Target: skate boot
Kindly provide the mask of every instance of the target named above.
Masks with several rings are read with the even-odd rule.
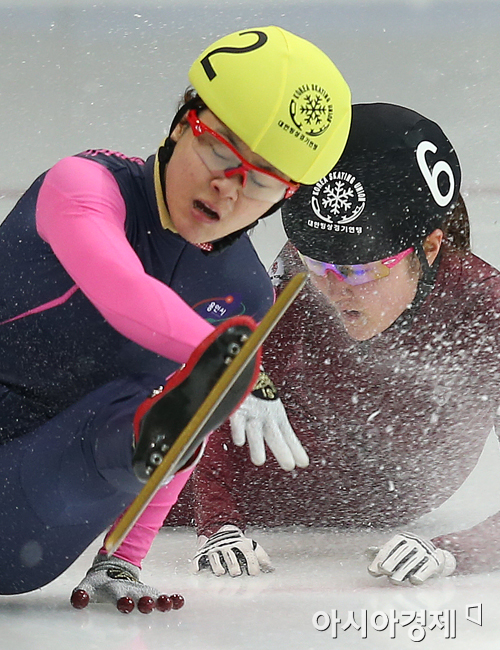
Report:
[[[224,322],[196,348],[185,365],[169,377],[165,386],[158,389],[138,407],[134,420],[134,429],[136,446],[133,458],[134,472],[140,481],[146,482],[189,422],[233,359],[237,356],[242,346],[256,327],[254,320],[247,316],[238,316]],[[225,421],[253,388],[259,372],[261,354],[259,349],[253,358],[203,427],[192,439],[176,463],[177,468],[182,468],[195,456],[207,435]]]

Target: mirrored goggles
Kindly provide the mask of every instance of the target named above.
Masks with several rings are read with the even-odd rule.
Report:
[[[394,256],[389,257],[381,260],[365,264],[347,265],[339,265],[318,261],[303,255],[299,251],[299,256],[308,270],[317,276],[326,277],[327,273],[331,272],[340,280],[350,285],[360,285],[389,276],[391,268],[395,266],[407,256],[415,250],[411,247]]]
[[[299,188],[298,184],[288,181],[269,171],[251,164],[243,157],[231,143],[218,133],[214,131],[201,121],[195,110],[189,110],[187,120],[195,137],[193,141],[193,147],[210,172],[222,172],[228,179],[236,175],[241,176],[242,193],[249,198],[275,203],[281,200],[291,197]]]

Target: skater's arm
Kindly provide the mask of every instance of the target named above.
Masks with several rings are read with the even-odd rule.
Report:
[[[113,327],[125,336],[146,348],[178,362],[185,362],[193,350],[212,331],[213,327],[195,313],[172,289],[146,273],[140,260],[125,237],[125,205],[117,184],[111,172],[96,162],[77,157],[70,157],[60,161],[47,173],[40,191],[37,206],[37,226],[40,236],[50,244],[56,256],[77,285]]]
[[[191,563],[191,573],[208,571],[218,576],[228,573],[232,577],[244,575],[256,575],[274,570],[272,563],[266,552],[256,540],[245,535],[244,501],[249,487],[242,474],[246,461],[241,449],[235,447],[232,442],[227,423],[213,433],[207,445],[206,451],[193,475],[193,502],[196,526],[198,534],[198,544]]]
[[[500,511],[471,528],[436,537],[433,541],[440,548],[448,550],[454,555],[457,562],[456,573],[477,573],[500,569]],[[500,407],[496,406],[494,410],[494,429],[500,444]]]
[[[437,547],[450,551],[454,556],[457,562],[456,573],[464,574],[485,572],[500,569],[500,511],[470,529],[459,531],[437,537],[432,540]]]
[[[143,513],[115,553],[113,555],[128,562],[142,569],[142,560],[146,557],[155,538],[163,524],[165,519],[177,500],[179,495],[193,471],[194,465],[185,470],[178,472],[170,483],[160,489],[151,501]],[[119,521],[119,518],[108,532],[108,536]],[[99,552],[105,555],[106,551],[103,545]]]
[[[224,524],[232,524],[238,526],[241,530],[245,530],[246,524],[242,509],[238,505],[238,482],[243,489],[241,482],[241,471],[245,464],[244,451],[234,446],[231,437],[228,422],[211,434],[204,454],[196,468],[193,478],[194,515],[198,535],[209,537],[220,529]]]
[[[150,613],[154,608],[164,612],[173,607],[178,608],[182,606],[184,600],[179,596],[167,596],[154,587],[143,583],[140,579],[141,562],[147,554],[164,520],[192,472],[192,466],[184,471],[179,472],[170,483],[159,490],[116,552],[108,558],[104,546],[98,552],[91,567],[72,593],[71,600],[73,607],[80,609],[85,608],[90,603],[111,603],[124,613],[128,613],[137,606],[141,613]],[[111,529],[115,528],[119,518]]]

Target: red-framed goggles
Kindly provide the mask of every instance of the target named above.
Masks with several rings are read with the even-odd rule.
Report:
[[[213,130],[200,120],[195,110],[190,110],[187,115],[187,120],[195,137],[193,141],[193,148],[210,172],[222,172],[228,179],[236,175],[241,176],[242,193],[249,198],[275,203],[281,200],[291,197],[299,188],[299,184],[288,181],[269,171],[251,164],[240,154],[234,146],[221,135]]]
[[[413,246],[396,255],[380,260],[365,264],[345,265],[339,265],[318,261],[304,255],[299,252],[299,256],[308,270],[315,275],[325,277],[329,271],[334,274],[340,280],[350,285],[360,285],[389,276],[391,268],[395,266],[407,256],[414,251]]]

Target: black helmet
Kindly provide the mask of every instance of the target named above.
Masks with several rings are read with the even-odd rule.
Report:
[[[400,106],[383,103],[353,105],[351,130],[342,156],[331,172],[312,186],[303,186],[282,207],[283,224],[288,237],[301,253],[318,260],[339,264],[364,264],[394,255],[412,246],[419,247],[426,236],[439,227],[454,208],[459,196],[461,173],[458,158],[450,142],[437,124],[414,111]]]

